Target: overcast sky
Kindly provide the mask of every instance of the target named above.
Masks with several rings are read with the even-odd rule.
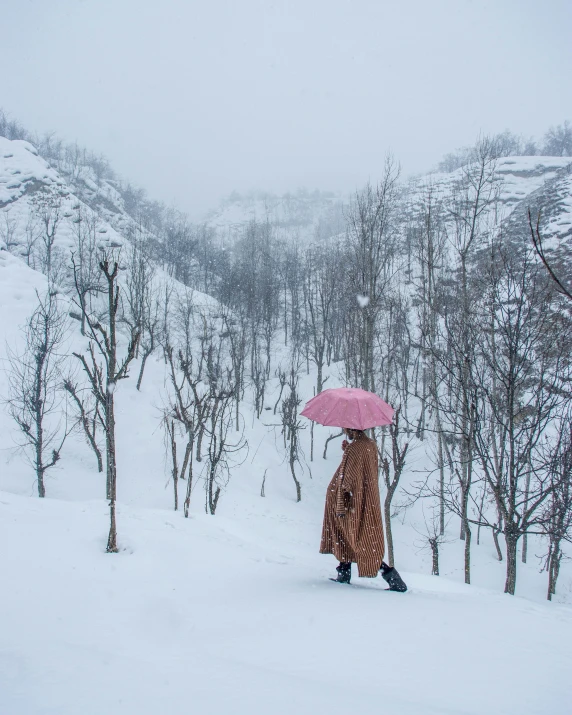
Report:
[[[385,152],[391,149],[406,174],[427,171],[447,152],[473,141],[480,132],[512,131],[534,137],[572,115],[572,0],[121,0],[0,0],[1,47],[0,106],[32,130],[50,130],[106,155],[119,174],[144,187],[150,195],[199,216],[233,190],[245,191],[253,187],[279,193],[301,187],[349,191],[378,176]]]

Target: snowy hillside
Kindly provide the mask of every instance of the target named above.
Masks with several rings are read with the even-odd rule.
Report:
[[[206,224],[217,230],[223,241],[232,245],[248,223],[254,221],[263,223],[268,222],[275,228],[277,237],[300,242],[307,245],[318,237],[334,235],[342,231],[343,223],[342,209],[344,197],[325,192],[300,190],[281,196],[270,194],[254,193],[244,196],[233,194],[224,201],[219,208],[210,212],[205,218]]]
[[[35,474],[18,449],[19,431],[5,406],[0,409],[0,526],[4,588],[0,592],[0,610],[6,622],[0,631],[0,715],[17,715],[176,715],[191,711],[203,714],[331,713],[352,708],[366,714],[534,715],[564,711],[569,691],[566,673],[572,669],[572,569],[564,561],[556,599],[546,605],[546,575],[539,573],[545,548],[540,539],[530,537],[528,564],[519,564],[518,597],[501,594],[506,564],[498,562],[490,531],[484,530],[472,552],[472,586],[463,584],[463,543],[458,540],[458,520],[450,524],[441,551],[441,576],[431,576],[431,554],[422,535],[424,511],[420,503],[394,517],[395,562],[410,587],[407,594],[385,592],[383,580],[355,579],[350,588],[329,582],[337,562],[318,553],[325,489],[340,459],[340,440],[329,443],[327,459],[322,458],[325,440],[334,430],[316,426],[313,461],[308,424],[300,434],[302,501],[297,504],[280,422],[274,408],[281,393],[278,378],[271,374],[259,420],[255,413],[253,387],[248,385],[241,407],[240,431],[249,446],[229,458],[229,476],[215,516],[205,515],[207,459],[196,465],[189,519],[173,508],[172,463],[161,422],[172,385],[164,356],[158,349],[150,358],[140,392],[135,387],[141,356],[116,391],[119,555],[105,554],[108,514],[104,481],[80,431],[72,432],[47,480],[45,500],[36,496]],[[71,180],[48,166],[29,143],[0,139],[0,215],[5,245],[0,247],[0,397],[8,393],[7,349],[24,350],[20,328],[34,309],[37,292],[47,291],[47,277],[30,265],[29,220],[37,195],[57,193],[60,217],[56,239],[58,263],[69,263],[78,213],[96,219],[97,249],[122,246],[125,257],[133,250],[126,234],[132,223],[111,183],[101,187],[88,174]],[[273,223],[281,236],[310,241],[321,231],[330,236],[342,227],[340,198],[324,194],[231,200],[208,220],[229,243],[251,219]],[[534,157],[503,160],[499,166],[504,206],[516,216],[526,197],[556,196],[549,220],[567,241],[571,220],[569,160]],[[413,484],[430,465],[432,446],[412,436],[403,487]],[[210,296],[192,292],[193,308],[208,307],[212,331],[221,333],[222,307]],[[65,353],[87,349],[78,321],[71,318]],[[309,400],[316,382],[315,368],[301,372],[300,395]],[[186,296],[185,287],[157,268],[153,282]],[[343,384],[343,368],[334,362],[325,370],[329,388]],[[276,363],[287,367],[288,349],[276,340]],[[181,330],[174,307],[166,318],[169,330]],[[445,193],[455,176],[433,177]],[[69,313],[77,310],[66,293],[61,299]],[[67,366],[79,376],[78,362],[70,357]],[[126,350],[127,329],[120,336],[120,349]],[[203,315],[196,324],[200,343]]]
[[[225,243],[232,244],[250,221],[268,222],[277,229],[277,237],[300,241],[304,246],[320,238],[343,232],[343,208],[350,200],[351,196],[339,196],[317,192],[300,191],[282,196],[253,193],[245,196],[234,194],[227,199],[215,210],[210,212],[205,218],[207,225],[217,230]],[[529,204],[529,197],[541,197],[543,205],[555,203],[557,194],[562,202],[553,218],[553,223],[570,227],[568,212],[572,212],[570,182],[572,162],[569,157],[518,156],[502,158],[497,162],[495,175],[499,191],[499,203],[502,208],[502,218],[506,219],[520,207]],[[448,173],[434,173],[404,182],[403,202],[405,207],[415,204],[430,185],[441,199],[449,196],[463,175],[463,169]]]

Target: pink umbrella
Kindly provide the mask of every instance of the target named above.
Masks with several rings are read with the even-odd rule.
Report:
[[[311,420],[326,426],[335,426],[344,428],[364,430],[376,426],[389,425],[392,421],[395,410],[375,394],[358,388],[335,388],[322,391],[308,402],[301,414]]]

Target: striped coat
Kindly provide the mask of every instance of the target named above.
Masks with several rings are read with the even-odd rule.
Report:
[[[377,577],[384,554],[384,539],[378,481],[378,455],[376,443],[364,435],[357,438],[347,446],[342,461],[328,487],[327,492],[320,552],[326,554],[333,554],[341,562],[357,562],[359,577]]]

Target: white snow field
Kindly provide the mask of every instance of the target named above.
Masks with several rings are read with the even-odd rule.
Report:
[[[173,487],[160,422],[168,382],[161,358],[150,358],[140,393],[135,388],[136,363],[117,391],[119,554],[105,554],[108,524],[105,483],[81,435],[71,435],[55,468],[46,475],[47,499],[38,499],[33,472],[17,448],[18,434],[4,404],[0,408],[0,715],[316,715],[349,712],[390,715],[540,715],[567,712],[570,708],[572,661],[572,569],[564,562],[555,601],[546,604],[547,575],[540,571],[545,545],[531,537],[528,564],[518,564],[517,597],[502,595],[505,564],[497,562],[490,534],[483,532],[479,546],[472,540],[472,586],[463,584],[463,549],[455,519],[448,526],[450,541],[441,547],[441,577],[431,576],[431,557],[421,546],[422,515],[416,507],[394,518],[395,562],[410,588],[406,594],[386,592],[384,580],[354,579],[350,587],[329,582],[337,561],[318,553],[325,488],[340,459],[340,440],[331,442],[326,461],[321,455],[328,428],[315,428],[315,460],[310,462],[309,429],[301,435],[306,461],[301,477],[303,500],[298,504],[272,408],[254,420],[248,396],[243,411],[249,448],[231,468],[231,477],[214,517],[204,515],[203,465],[196,464],[190,519],[173,510]],[[7,395],[6,346],[22,349],[20,327],[35,308],[35,290],[46,290],[46,278],[0,246],[0,397]],[[25,144],[0,139],[0,207],[17,220],[16,235],[22,232],[34,182],[57,183],[63,180]],[[415,480],[427,465],[429,447],[413,438],[403,481]],[[316,375],[303,375],[300,392],[310,399]],[[74,348],[85,346],[73,320],[70,341]],[[116,242],[120,235],[108,224],[102,240]],[[273,381],[265,405],[273,408],[278,393]],[[340,384],[334,366],[327,387]],[[64,225],[60,241],[64,248],[69,238]],[[265,498],[259,494],[266,469]],[[211,300],[196,294],[197,303]],[[69,205],[80,201],[70,193]]]
[[[233,516],[194,516],[190,521],[166,510],[119,509],[120,539],[125,549],[118,555],[104,554],[106,507],[103,501],[75,503],[0,495],[3,588],[0,595],[3,624],[0,639],[0,712],[7,715],[145,715],[194,713],[224,715],[356,712],[401,715],[565,713],[570,694],[572,614],[567,607],[539,605],[439,578],[404,572],[411,590],[406,595],[384,591],[381,580],[360,580],[348,587],[329,582],[333,564],[329,558],[316,554],[319,520],[304,507],[290,503],[277,512],[273,504],[255,511],[245,503]]]

